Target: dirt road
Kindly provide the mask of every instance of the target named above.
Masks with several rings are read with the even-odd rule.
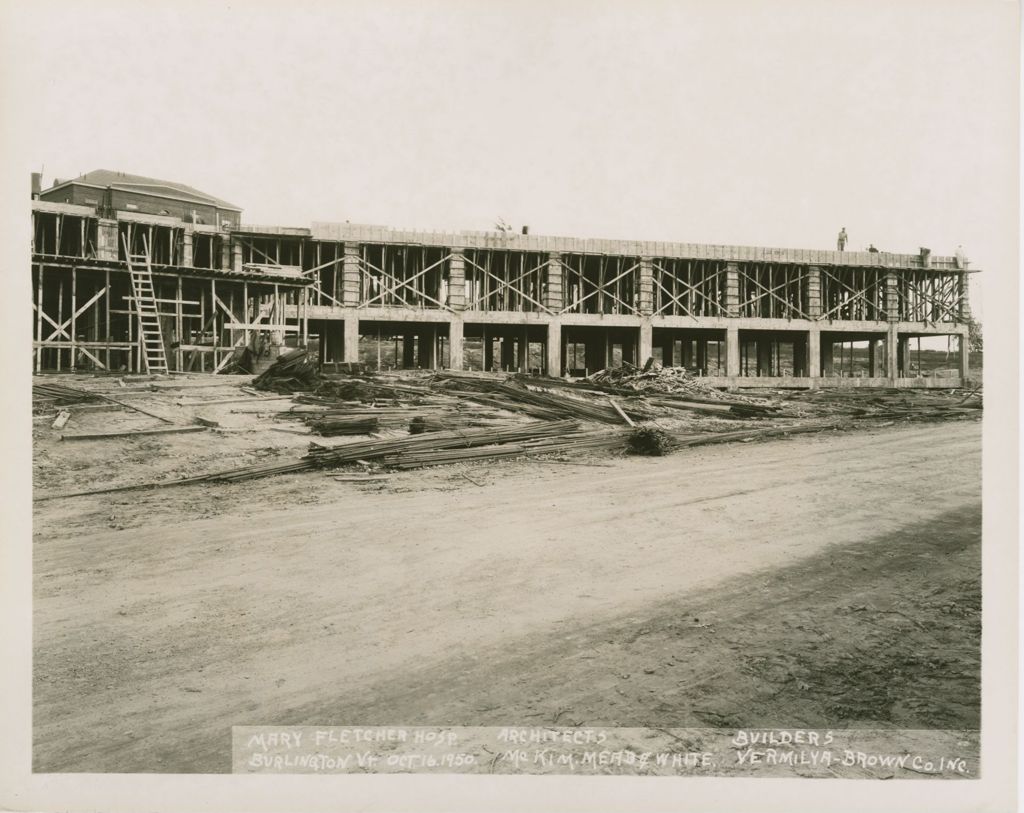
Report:
[[[97,523],[103,500],[38,505],[35,547],[35,769],[39,771],[228,771],[231,726],[282,723],[493,725],[568,715],[576,723],[628,726],[672,718],[672,724],[732,724],[734,707],[756,713],[761,725],[794,725],[795,700],[747,704],[772,682],[779,650],[805,633],[783,628],[799,617],[814,629],[829,626],[815,615],[825,601],[847,630],[863,629],[865,618],[895,636],[915,633],[914,612],[930,612],[925,588],[972,595],[980,567],[980,424],[970,422],[711,447],[656,459],[622,458],[609,467],[514,463],[459,469],[484,486],[478,487],[451,470],[397,476],[388,488],[372,491],[309,474],[216,489],[141,494],[116,500],[126,531]],[[935,668],[929,696],[951,699],[931,717],[907,697],[890,698],[886,710],[822,702],[802,713],[817,725],[977,726],[970,623],[949,613],[946,645],[966,648],[947,685]],[[718,661],[667,655],[661,633],[682,620],[701,631],[730,622],[736,631]],[[798,669],[805,699],[830,689],[814,658]],[[729,658],[757,652],[769,672],[731,674]],[[215,502],[215,516],[193,519],[179,510]],[[690,703],[698,678],[703,679],[704,717]],[[648,673],[636,667],[647,656],[659,661]],[[906,599],[907,608],[881,607]]]

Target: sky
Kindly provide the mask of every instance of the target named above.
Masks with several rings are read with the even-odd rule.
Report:
[[[801,2],[453,2],[126,3],[23,3],[3,37],[19,51],[18,104],[30,133],[27,170],[43,170],[45,184],[101,167],[184,182],[240,205],[244,222],[300,226],[337,220],[421,229],[490,229],[499,218],[537,234],[833,249],[841,225],[849,232],[849,248],[916,252],[921,245],[947,256],[961,243],[975,266],[991,274],[1015,271],[1017,160],[1017,11],[1012,2]],[[973,278],[972,309],[983,316],[983,274]]]

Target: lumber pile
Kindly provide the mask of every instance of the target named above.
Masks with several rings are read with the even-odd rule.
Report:
[[[376,417],[358,417],[330,415],[310,417],[306,419],[306,423],[311,429],[314,434],[325,436],[354,435],[369,434],[378,430],[378,421]]]
[[[312,390],[318,385],[320,379],[316,365],[309,357],[305,349],[295,349],[282,354],[270,367],[252,381],[252,386],[259,390],[288,394],[299,391]]]
[[[590,450],[621,450],[625,444],[628,430],[616,430],[598,429],[594,430],[579,430],[525,442],[467,448],[452,448],[408,450],[385,455],[379,462],[386,467],[400,469],[410,469],[467,462],[514,457],[532,457]]]
[[[97,401],[99,397],[94,394],[73,388],[49,382],[34,382],[32,388],[33,404],[41,404],[59,406]]]
[[[329,448],[313,445],[304,460],[309,460],[319,467],[337,466],[362,460],[366,461],[415,450],[430,450],[473,447],[513,443],[566,434],[578,428],[577,422],[570,420],[556,421],[538,421],[525,424],[507,425],[502,427],[444,431],[415,435],[394,439],[377,439],[370,441],[351,443]]]
[[[887,390],[851,388],[839,388],[788,394],[787,404],[800,408],[803,412],[812,416],[843,416],[858,420],[940,421],[980,418],[983,404],[974,391],[963,397],[942,391],[918,390]]]
[[[528,387],[523,383],[510,380],[497,380],[447,372],[434,376],[443,392],[512,411],[522,412],[541,419],[569,418],[621,425],[624,421],[622,413],[609,403],[597,402]],[[642,420],[651,416],[646,412],[632,406],[624,410],[629,418]]]

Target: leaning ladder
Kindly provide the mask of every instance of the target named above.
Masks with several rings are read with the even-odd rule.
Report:
[[[121,235],[130,276],[133,295],[146,367],[146,372],[167,374],[168,369],[153,282],[152,268],[150,260],[148,243],[143,235],[144,254],[132,254],[127,240]]]

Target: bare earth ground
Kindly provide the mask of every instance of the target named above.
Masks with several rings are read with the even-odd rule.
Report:
[[[336,482],[320,473],[36,503],[34,543],[35,771],[210,772],[230,770],[230,726],[275,724],[871,727],[972,729],[979,726],[980,558],[980,423],[960,422],[797,437],[780,441],[691,449],[666,458],[587,458],[594,466],[515,461],[404,472],[373,486]],[[36,425],[37,493],[178,476],[275,456],[298,457],[309,439],[287,433],[189,434],[147,439],[60,442],[46,423]],[[157,426],[138,414],[96,412],[68,431],[111,431],[115,424]],[[201,410],[202,415],[247,419],[224,405]]]

